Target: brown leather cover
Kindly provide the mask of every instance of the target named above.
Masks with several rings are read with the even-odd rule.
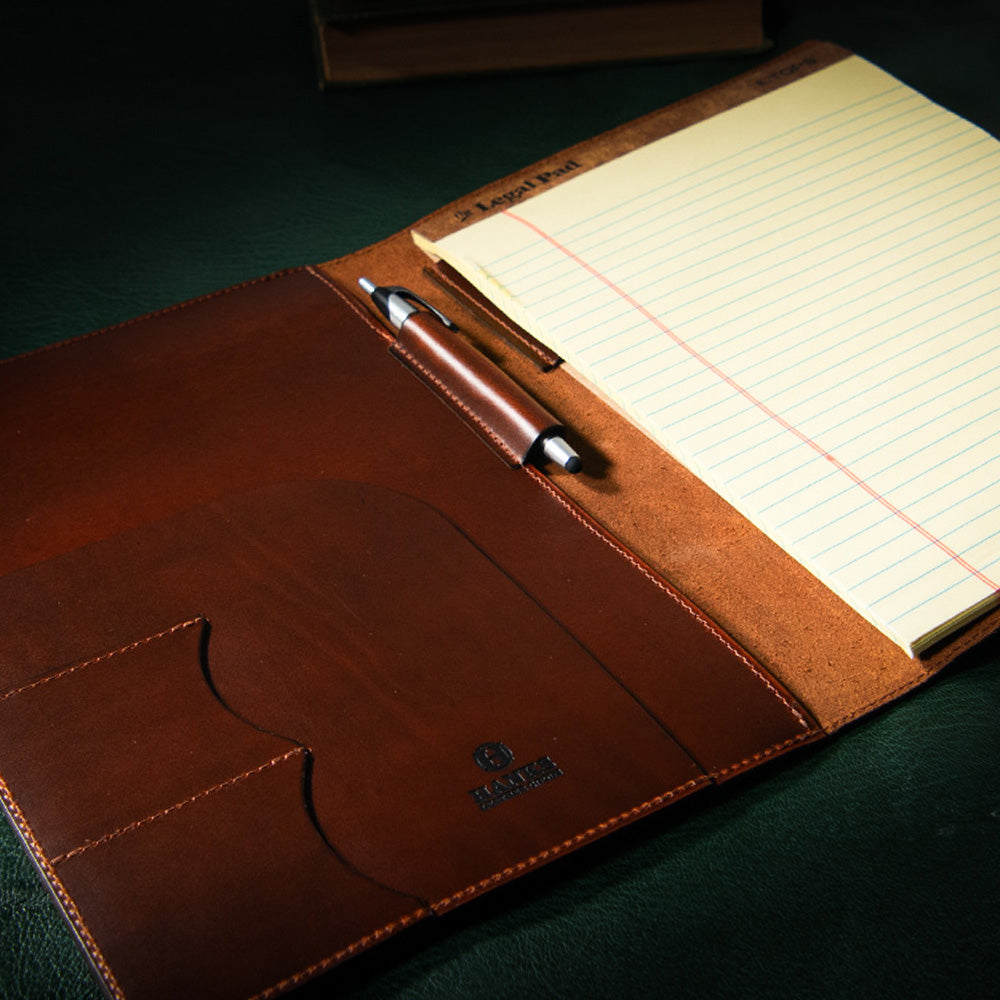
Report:
[[[822,734],[822,720],[769,669],[667,581],[671,565],[651,566],[634,552],[659,515],[665,532],[688,517],[703,528],[711,504],[674,468],[666,469],[673,513],[660,514],[612,470],[644,446],[571,379],[510,359],[484,326],[469,322],[488,352],[526,381],[561,416],[569,409],[591,444],[592,474],[575,478],[503,462],[462,419],[391,353],[393,338],[348,289],[360,273],[434,292],[406,233],[343,260],[275,275],[0,365],[0,423],[5,428],[0,515],[0,798],[107,988],[116,998],[274,996],[420,919],[439,913],[715,781],[720,781]],[[723,606],[752,580],[720,584],[711,602]],[[684,532],[646,547],[688,545]],[[700,542],[702,554],[721,544],[709,532]],[[662,474],[660,466],[631,469],[635,476]],[[910,666],[912,684],[929,668]]]
[[[270,278],[0,366],[0,411],[11,442],[4,464],[0,766],[4,802],[113,996],[252,996],[324,968],[416,919],[453,905],[660,806],[815,735],[813,720],[751,658],[571,503],[541,473],[505,464],[390,353],[384,329],[326,277],[307,269]]]

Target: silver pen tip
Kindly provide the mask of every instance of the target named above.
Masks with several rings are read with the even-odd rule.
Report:
[[[582,468],[582,462],[577,452],[560,436],[552,435],[544,440],[542,445],[543,451],[547,458],[566,469],[569,473],[578,473]]]
[[[358,283],[365,292],[370,295],[375,289],[376,285],[366,277],[360,277]]]

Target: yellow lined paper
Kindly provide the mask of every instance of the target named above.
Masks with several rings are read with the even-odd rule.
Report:
[[[417,237],[429,252],[450,262],[515,320],[552,348],[655,439],[905,650],[915,653],[997,602],[1000,544],[1000,143],[858,57],[850,58],[628,154],[433,244]]]

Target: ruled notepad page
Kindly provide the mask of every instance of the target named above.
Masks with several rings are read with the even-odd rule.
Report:
[[[783,88],[652,143],[437,242],[427,249],[448,261],[623,409],[634,421],[892,639],[913,653],[996,602],[1000,566],[1000,143],[858,57],[851,57]]]

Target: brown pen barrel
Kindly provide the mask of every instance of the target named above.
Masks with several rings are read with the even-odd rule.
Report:
[[[542,438],[564,431],[563,425],[514,381],[460,335],[444,326],[433,314],[421,311],[412,314],[403,322],[397,334],[399,345],[435,384],[442,393],[450,396],[490,430],[521,463],[526,461],[532,449]]]

